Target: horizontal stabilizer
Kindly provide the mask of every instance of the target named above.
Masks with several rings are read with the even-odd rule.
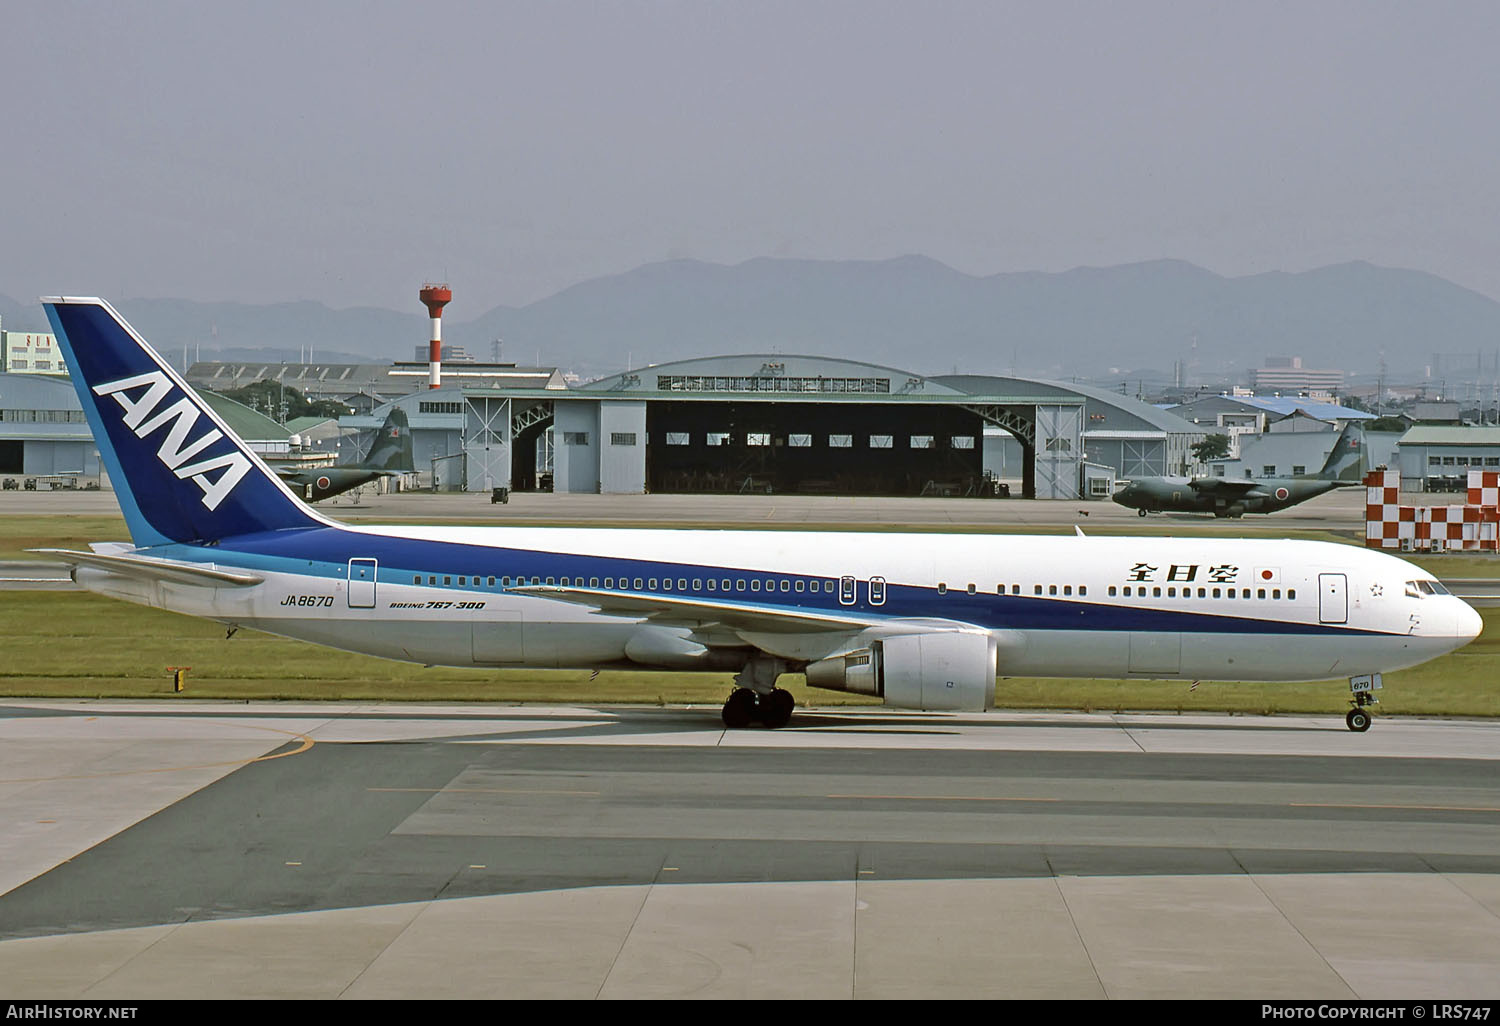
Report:
[[[135,555],[109,554],[62,549],[34,549],[29,551],[52,556],[73,566],[84,566],[134,578],[208,587],[238,587],[254,585],[264,581],[261,576],[240,571],[229,571],[197,564],[182,563]]]

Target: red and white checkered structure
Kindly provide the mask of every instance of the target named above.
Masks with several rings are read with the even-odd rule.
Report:
[[[1391,470],[1377,470],[1369,473],[1363,481],[1367,489],[1366,510],[1366,547],[1410,551],[1500,551],[1500,471],[1470,470],[1468,474],[1468,502],[1462,505],[1420,506],[1402,505],[1399,500],[1400,472]]]

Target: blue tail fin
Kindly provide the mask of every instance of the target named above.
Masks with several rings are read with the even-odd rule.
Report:
[[[143,546],[174,542],[206,542],[237,535],[321,525],[325,522],[303,506],[148,344],[104,300],[89,298],[46,298],[42,302],[71,371],[72,379],[136,545]]]

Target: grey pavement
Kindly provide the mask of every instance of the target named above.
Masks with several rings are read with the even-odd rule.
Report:
[[[0,710],[0,996],[17,999],[574,997],[1496,999],[1500,988],[1500,723],[1380,719],[1368,734],[1351,734],[1337,718],[807,710],[785,731],[724,731],[715,708],[663,708],[10,700]]]

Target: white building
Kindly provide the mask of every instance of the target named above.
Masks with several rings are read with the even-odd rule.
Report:
[[[49,333],[20,332],[0,331],[0,373],[34,373],[67,375],[68,371],[55,336]]]

